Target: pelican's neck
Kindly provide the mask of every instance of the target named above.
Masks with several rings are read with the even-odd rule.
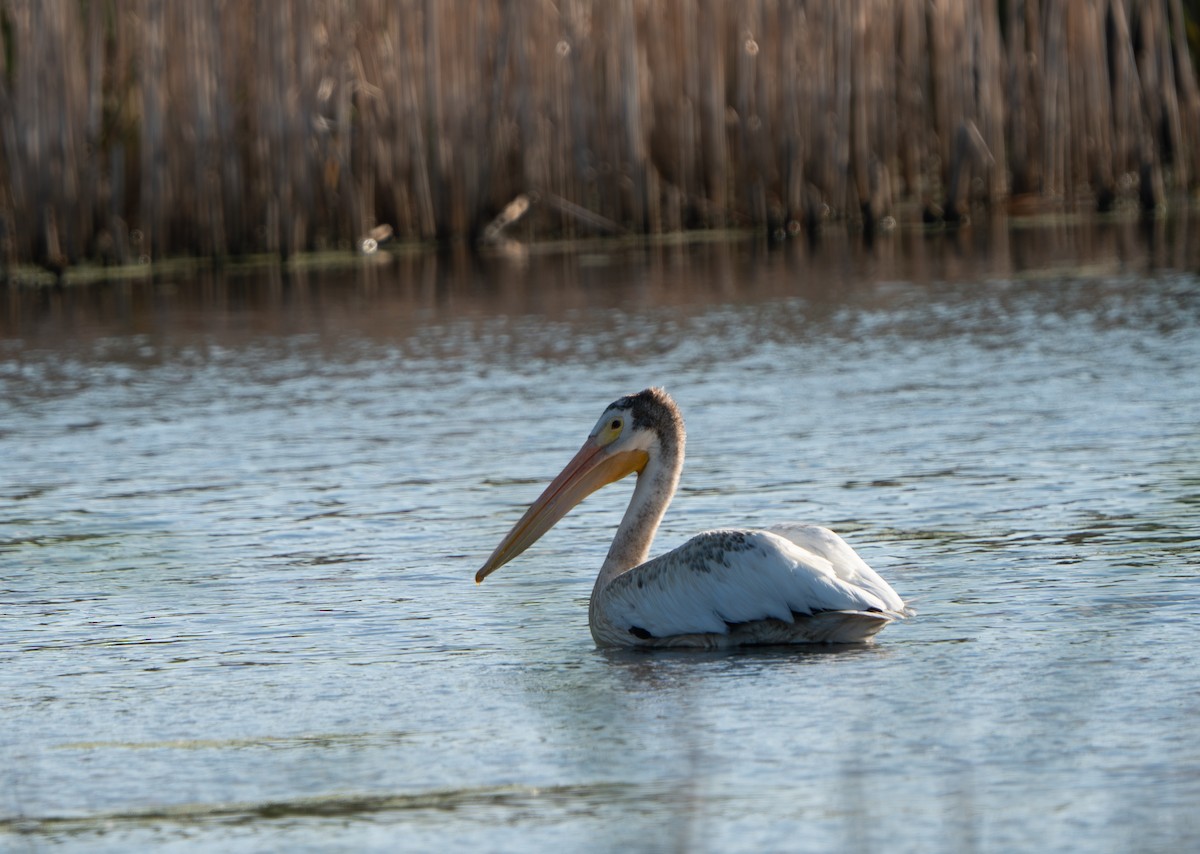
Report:
[[[660,433],[649,450],[646,465],[639,473],[634,491],[601,569],[592,594],[593,607],[601,591],[616,577],[646,561],[657,529],[673,496],[680,477],[684,453],[684,436],[682,424],[678,423]]]

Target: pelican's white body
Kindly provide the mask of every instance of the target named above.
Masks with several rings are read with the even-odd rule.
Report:
[[[592,635],[599,645],[693,646],[715,648],[753,644],[813,642],[856,643],[867,641],[889,622],[910,612],[895,591],[838,535],[820,526],[790,525],[768,530],[720,530],[702,533],[681,546],[613,577],[593,592],[590,619]]]

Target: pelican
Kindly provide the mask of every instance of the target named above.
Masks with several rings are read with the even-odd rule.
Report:
[[[685,432],[680,410],[664,389],[652,388],[618,399],[607,408],[576,455],[508,533],[474,577],[477,583],[522,553],[589,494],[632,473],[638,474],[633,493],[593,588],[589,606],[589,627],[597,645],[607,647],[689,647],[713,649],[761,644],[866,643],[890,622],[912,613],[900,597],[841,537],[826,528],[810,525],[783,525],[761,530],[726,529],[703,532],[672,551],[647,560],[653,538],[678,484],[684,456]]]

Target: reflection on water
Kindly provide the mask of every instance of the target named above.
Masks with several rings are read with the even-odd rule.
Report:
[[[912,284],[954,303],[924,318],[952,324],[997,321],[1026,294],[1036,290],[1046,302],[1038,308],[1080,309],[1140,275],[1163,269],[1190,269],[1197,264],[1196,250],[1188,239],[1191,223],[1185,218],[1148,223],[1119,220],[1099,224],[1075,222],[1008,227],[1004,222],[956,232],[901,231],[865,249],[842,233],[832,233],[813,244],[770,245],[752,239],[628,246],[604,244],[572,254],[537,248],[483,258],[458,251],[381,256],[350,274],[304,269],[218,274],[60,288],[6,287],[0,330],[9,347],[19,338],[27,348],[45,340],[58,349],[74,338],[136,362],[158,359],[158,346],[185,347],[217,338],[223,346],[264,344],[278,337],[307,334],[344,356],[341,337],[394,342],[413,356],[452,358],[466,333],[512,357],[555,359],[595,355],[571,349],[588,342],[557,333],[572,331],[584,315],[593,334],[634,335],[637,346],[667,348],[682,319],[716,306],[763,309],[769,319],[780,300],[804,300],[805,322],[847,334],[865,331],[854,326],[856,309],[886,310],[913,297]],[[1044,284],[1058,279],[1087,283],[1086,293],[1061,295]],[[540,334],[538,343],[512,340],[533,319]],[[989,298],[976,305],[977,288],[987,288]],[[955,308],[991,314],[959,317]],[[1119,302],[1105,307],[1120,313]]]
[[[0,812],[0,847],[426,850],[441,847],[673,850],[1187,850],[1199,839],[1200,752],[1189,733],[1200,704],[1200,679],[1192,672],[1200,533],[1200,289],[1187,221],[1112,223],[894,233],[866,249],[846,238],[780,247],[725,241],[503,256],[402,255],[351,271],[202,276],[54,289],[5,288],[0,311],[0,718]],[[586,598],[626,498],[618,488],[593,496],[521,560],[475,587],[473,571],[615,396],[656,382],[668,385],[689,422],[688,464],[657,549],[711,526],[812,520],[836,526],[920,611],[869,648],[654,654],[594,650],[586,626]]]

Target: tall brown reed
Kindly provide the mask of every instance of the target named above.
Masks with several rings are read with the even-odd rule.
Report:
[[[88,257],[119,261],[183,254],[208,256],[345,247],[377,223],[390,223],[401,239],[474,239],[513,198],[525,193],[532,212],[509,229],[537,236],[744,226],[781,228],[838,216],[871,226],[905,208],[956,219],[978,204],[1161,205],[1171,189],[1192,189],[1200,179],[1200,102],[1181,0],[851,0],[576,0],[513,2],[498,0],[222,0],[203,4],[152,0],[0,0],[0,258],[7,265],[33,260],[56,268]]]

